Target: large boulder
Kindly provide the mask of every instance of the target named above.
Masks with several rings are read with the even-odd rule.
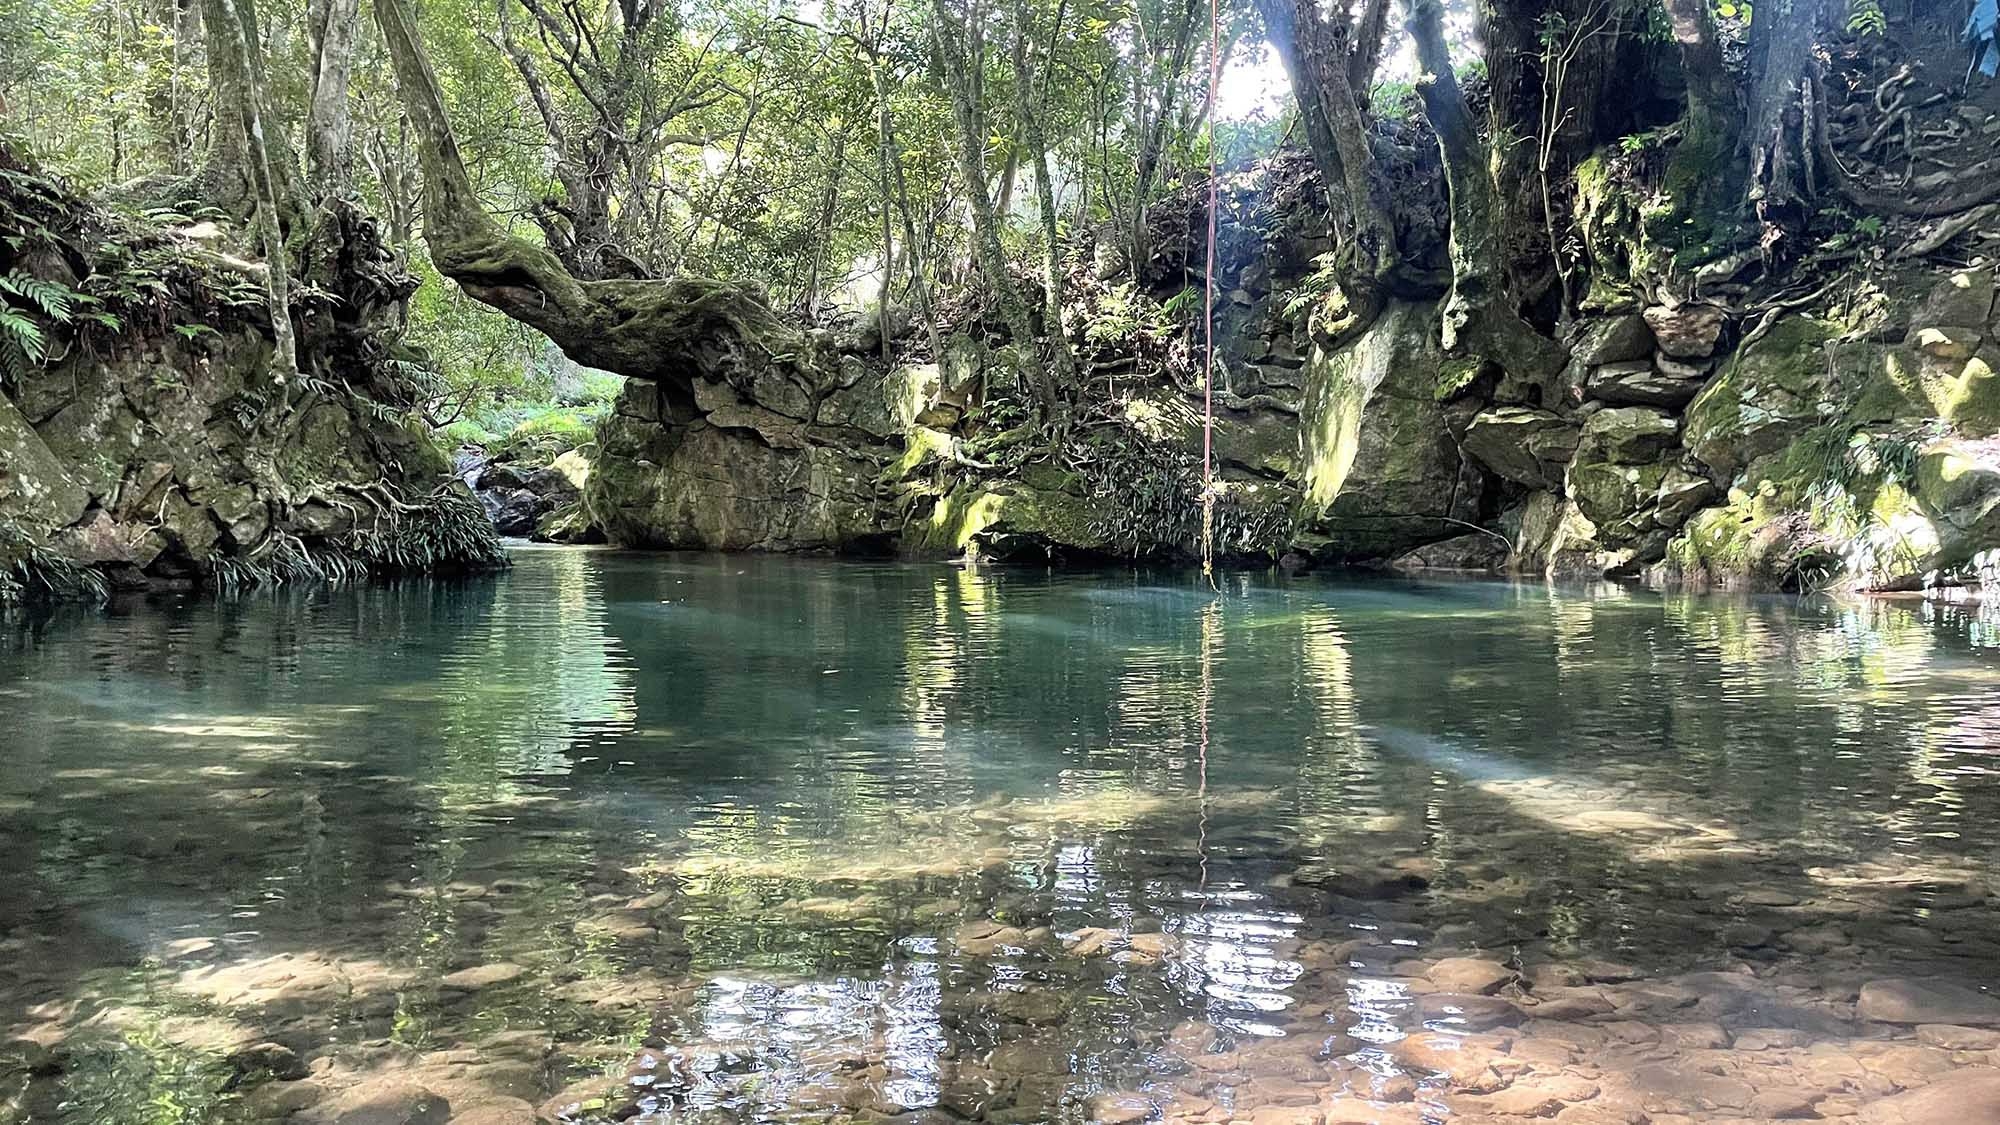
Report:
[[[1755,459],[1777,451],[1815,425],[1835,408],[1827,381],[1829,326],[1806,316],[1793,316],[1780,321],[1770,332],[1741,350],[1690,404],[1685,415],[1687,449],[1725,479],[1734,477]]]
[[[1639,519],[1657,499],[1668,470],[1666,466],[1655,464],[1622,464],[1580,455],[1569,471],[1569,490],[1580,511],[1611,541],[1632,540],[1651,527],[1650,521]]]
[[[1995,276],[1992,268],[1956,270],[1935,284],[1911,315],[1909,326],[1913,336],[1921,329],[1940,327],[1984,329],[1993,318],[1996,293]]]
[[[0,395],[0,518],[43,532],[76,522],[90,505],[90,495],[69,473],[65,466],[12,402]]]
[[[1524,407],[1502,406],[1478,413],[1467,428],[1463,443],[1465,451],[1504,479],[1538,489],[1561,489],[1565,466],[1576,451],[1579,435],[1576,425],[1549,411]]]
[[[1462,572],[1492,572],[1508,564],[1511,553],[1511,544],[1507,539],[1488,532],[1470,532],[1452,538],[1425,545],[1404,553],[1391,560],[1391,566],[1397,570],[1416,571],[1434,570]]]
[[[1588,367],[1642,359],[1652,354],[1655,342],[1653,331],[1639,314],[1621,314],[1588,321],[1579,331],[1571,352],[1572,361]]]
[[[1912,493],[1917,506],[1930,521],[1938,539],[1937,565],[1961,565],[1980,551],[2000,545],[2000,452],[1989,442],[1970,443],[1945,439],[1925,447],[1920,453]]]
[[[1929,328],[1912,332],[1913,345],[1889,349],[1884,356],[1887,377],[1912,401],[1928,405],[1930,412],[1966,436],[1981,437],[2000,432],[2000,346],[1983,343],[1983,335],[1963,331]]]
[[[1451,520],[1476,520],[1480,473],[1460,453],[1452,435],[1463,427],[1437,393],[1447,365],[1439,341],[1439,313],[1435,303],[1392,302],[1368,328],[1331,350],[1316,346],[1305,370],[1305,398],[1300,420],[1300,470],[1294,478],[1305,495],[1305,544],[1317,553],[1335,559],[1379,559],[1465,531]]]
[[[584,494],[591,517],[612,542],[629,546],[787,552],[868,549],[881,545],[889,525],[876,484],[884,455],[867,443],[817,440],[809,424],[744,398],[723,384],[698,384],[693,402],[660,385],[630,380],[599,430],[599,447]]]
[[[1062,554],[1097,555],[1115,552],[1102,497],[1093,497],[1067,474],[1052,474],[1038,484],[1025,481],[963,485],[938,501],[927,518],[906,529],[905,545],[926,554],[957,554],[969,552],[1003,560],[1045,560]]]
[[[1647,407],[1631,406],[1604,409],[1591,415],[1584,423],[1579,449],[1602,461],[1619,465],[1651,464],[1679,441],[1680,425],[1673,416],[1663,411]]]

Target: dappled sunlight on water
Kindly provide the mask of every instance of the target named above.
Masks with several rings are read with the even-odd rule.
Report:
[[[1218,600],[1194,579],[531,549],[501,578],[137,606],[14,623],[0,652],[0,694],[14,751],[0,788],[0,967],[0,1071],[19,1116],[72,1121],[335,1120],[373,1104],[437,1097],[468,1119],[813,1120],[915,1113],[946,1121],[1144,1120],[1291,1125],[1496,1119],[1761,1119],[1802,1107],[1829,1118],[2000,1063],[2000,1009],[2000,907],[1989,884],[2000,833],[2000,635],[1979,608],[1661,596],[1626,589],[1229,577]]]

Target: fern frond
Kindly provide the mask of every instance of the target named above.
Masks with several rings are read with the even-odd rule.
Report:
[[[0,305],[0,334],[32,362],[40,363],[46,354],[46,337],[43,329],[24,313]]]
[[[0,278],[0,290],[18,296],[39,307],[42,312],[58,323],[69,323],[72,305],[79,294],[62,284],[35,277],[18,270]]]

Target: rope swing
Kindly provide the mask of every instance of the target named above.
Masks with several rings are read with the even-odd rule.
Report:
[[[1208,202],[1204,310],[1203,445],[1201,566],[1203,578],[1214,588],[1214,523],[1216,496],[1213,445],[1214,413],[1213,409],[1214,345],[1218,190],[1214,124],[1219,83],[1219,23],[1218,0],[1210,0],[1210,44],[1208,110],[1206,125],[1208,173]]]

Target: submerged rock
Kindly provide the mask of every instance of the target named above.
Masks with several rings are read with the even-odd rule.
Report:
[[[1897,1024],[1943,1024],[1979,1027],[2000,1027],[2000,997],[1948,982],[1894,978],[1872,981],[1861,988],[1856,1013],[1864,1019]]]
[[[1905,1092],[1870,1103],[1858,1116],[1859,1125],[1970,1125],[1974,1122],[2000,1121],[2000,1070],[1980,1070],[1948,1077],[1922,1088]]]
[[[378,1078],[368,1079],[308,1109],[297,1118],[306,1125],[443,1125],[451,1118],[451,1106],[445,1099],[421,1085],[392,1074]]]
[[[1468,957],[1459,957],[1440,960],[1425,973],[1426,978],[1443,992],[1490,995],[1499,991],[1517,978],[1514,972],[1498,962]]]
[[[441,988],[448,991],[473,992],[517,980],[526,974],[526,968],[506,961],[459,970],[442,977],[438,983]]]

